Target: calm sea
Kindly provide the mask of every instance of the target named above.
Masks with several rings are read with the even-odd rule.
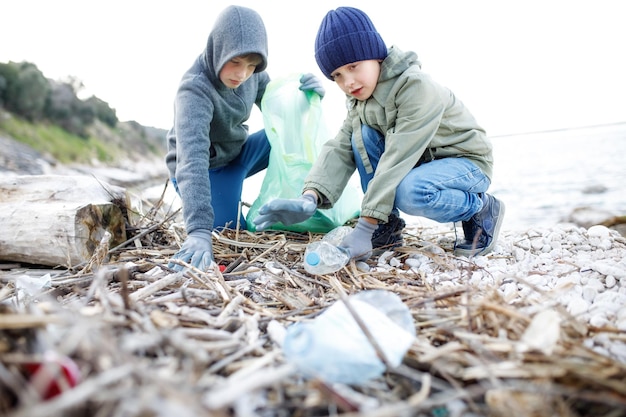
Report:
[[[491,192],[505,202],[507,210],[503,229],[512,229],[553,225],[567,217],[575,208],[584,207],[612,211],[622,215],[626,215],[626,123],[620,124],[499,137],[493,137],[495,165]]]

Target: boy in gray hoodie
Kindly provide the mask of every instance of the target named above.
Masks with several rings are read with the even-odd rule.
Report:
[[[174,104],[174,124],[167,134],[168,151],[165,159],[172,182],[181,198],[187,237],[178,253],[172,257],[204,271],[213,261],[211,233],[215,227],[236,227],[244,179],[268,167],[270,145],[264,130],[249,134],[246,123],[255,104],[260,107],[262,97],[271,78],[266,72],[268,49],[266,29],[260,15],[252,9],[238,6],[228,6],[218,17],[209,35],[206,47],[180,81]],[[301,78],[301,91],[313,91],[323,97],[324,90],[319,80],[310,73]],[[169,266],[175,270],[183,270],[185,266],[171,261]],[[246,228],[245,218],[241,216],[239,224]]]
[[[414,52],[401,50],[395,46],[388,48],[367,15],[358,8],[341,7],[328,12],[320,25],[315,42],[315,57],[322,73],[346,94],[348,111],[346,118],[336,137],[326,143],[305,181],[302,197],[295,199],[276,199],[263,206],[254,221],[259,231],[277,222],[288,224],[304,221],[318,208],[333,207],[356,169],[359,173],[364,194],[359,219],[353,231],[339,244],[355,259],[367,259],[375,247],[393,247],[401,245],[404,222],[399,216],[399,211],[441,222],[461,222],[465,238],[455,243],[454,254],[461,256],[483,255],[491,251],[496,243],[505,208],[502,202],[486,192],[491,182],[493,167],[492,146],[485,133],[465,106],[450,90],[434,81],[429,75],[421,71],[421,65]]]

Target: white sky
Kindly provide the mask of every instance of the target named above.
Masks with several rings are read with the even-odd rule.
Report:
[[[490,135],[497,135],[556,129],[626,121],[626,56],[625,52],[626,30],[622,1],[536,0],[523,1],[485,0],[348,1],[241,0],[234,3],[255,8],[264,19],[269,37],[269,75],[274,78],[296,72],[312,72],[322,78],[313,56],[314,39],[321,20],[328,10],[352,4],[368,13],[387,44],[417,52],[425,71],[452,90],[469,108]],[[172,119],[172,102],[180,77],[202,50],[217,14],[231,2],[222,1],[60,0],[20,0],[4,4],[0,10],[0,62],[27,61],[36,64],[47,78],[60,79],[70,75],[82,80],[89,94],[94,94],[115,109],[120,120],[135,120],[144,125],[169,129]],[[340,122],[344,115],[343,96],[335,85],[324,78],[327,95],[324,101],[326,114]]]

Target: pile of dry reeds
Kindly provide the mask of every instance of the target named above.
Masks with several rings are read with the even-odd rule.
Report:
[[[507,304],[498,291],[465,287],[443,290],[432,289],[422,275],[399,269],[382,272],[360,272],[353,263],[337,273],[319,277],[305,273],[301,261],[306,243],[320,236],[282,232],[253,233],[227,230],[215,234],[215,259],[226,268],[206,273],[194,270],[176,274],[166,266],[182,237],[171,222],[172,216],[157,221],[153,213],[136,226],[132,240],[117,248],[101,247],[89,264],[63,270],[15,269],[2,274],[0,329],[0,414],[14,417],[87,416],[313,416],[338,414],[372,416],[556,416],[626,416],[626,366],[586,348],[583,340],[596,330],[571,318],[559,306],[554,308],[561,317],[561,331],[552,351],[520,349],[520,340],[533,318],[530,303]],[[386,289],[399,295],[412,313],[418,335],[400,367],[360,386],[350,386],[303,378],[284,358],[270,328],[311,319],[341,297],[367,289]],[[47,400],[40,399],[23,364],[42,361],[45,351],[71,358],[79,367],[82,379],[75,387]],[[401,259],[418,250],[433,259],[442,271],[459,267],[447,256],[427,250],[428,241],[418,240],[416,235],[405,235],[407,247],[396,255]],[[16,290],[19,275],[42,276],[50,274],[50,288],[34,297]],[[479,266],[469,262],[465,265],[469,275]],[[435,236],[431,244],[442,244]]]

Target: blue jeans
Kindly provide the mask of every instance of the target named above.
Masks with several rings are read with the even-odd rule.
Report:
[[[485,193],[490,185],[490,179],[469,159],[457,157],[448,157],[421,164],[411,170],[403,179],[397,187],[393,211],[397,214],[398,210],[413,216],[419,216],[443,223],[462,221],[467,221],[482,208],[483,204],[479,193]],[[374,129],[364,125],[362,129],[363,140],[371,165],[375,171],[385,147],[384,136]],[[360,177],[363,193],[367,190],[369,182],[373,177],[374,173],[366,173],[364,164],[356,150],[354,135],[352,139],[355,160]]]
[[[245,142],[239,155],[227,165],[222,167],[209,169],[208,174],[211,185],[211,199],[214,212],[214,227],[223,227],[228,224],[228,227],[234,229],[237,225],[237,217],[243,189],[243,183],[245,179],[267,168],[271,148],[264,129],[250,135]],[[240,215],[240,228],[245,230],[247,226],[244,215]],[[178,193],[177,179],[171,178],[172,182]]]

